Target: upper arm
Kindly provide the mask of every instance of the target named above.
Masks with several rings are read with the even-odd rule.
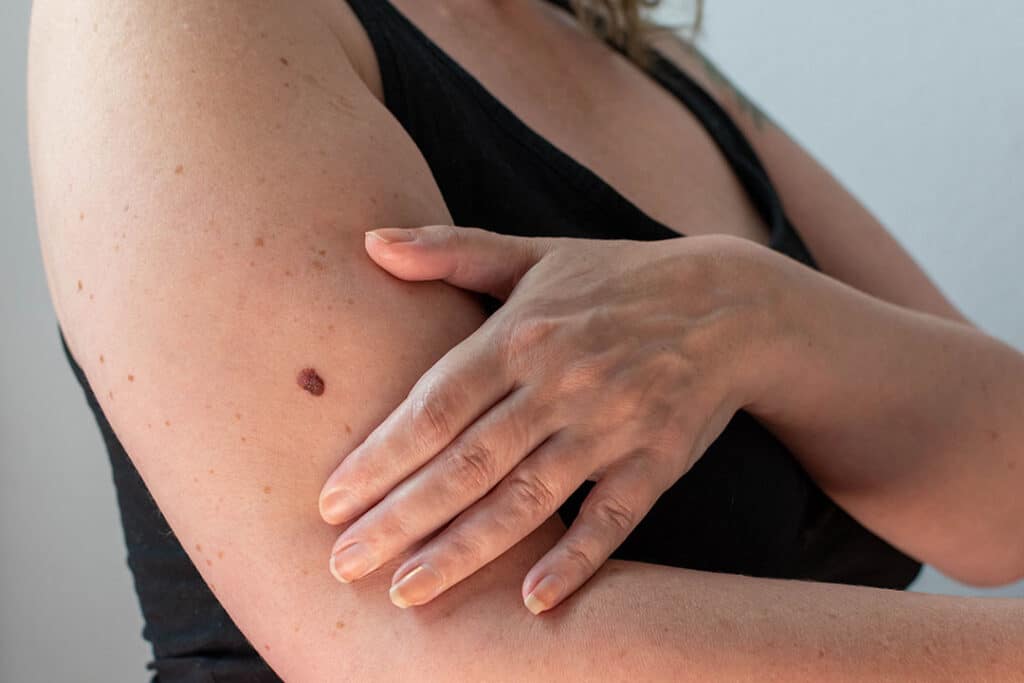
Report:
[[[359,584],[341,585],[328,572],[329,551],[337,532],[318,517],[317,496],[330,470],[386,416],[437,358],[481,324],[485,314],[477,298],[444,283],[403,283],[378,268],[363,252],[363,231],[381,225],[444,223],[451,220],[427,166],[412,141],[357,77],[330,28],[334,18],[279,1],[159,2],[154,0],[61,2],[37,0],[33,22],[30,76],[31,151],[41,241],[54,305],[68,340],[115,431],[197,568],[258,651],[289,681],[380,675],[403,677],[437,656],[472,671],[471,651],[481,651],[500,634],[514,641],[531,618],[518,595],[522,577],[564,527],[555,517],[500,559],[425,607],[400,612],[387,598],[387,581],[405,554]],[[297,386],[297,373],[315,367],[327,386],[316,398]],[[404,657],[386,657],[400,637]],[[458,629],[459,637],[436,626],[439,619]]]
[[[654,46],[702,85],[730,115],[753,146],[779,193],[786,211],[823,272],[860,290],[889,302],[964,322],[969,322],[942,293],[910,255],[876,218],[819,163],[779,127],[773,124],[697,49],[668,34],[658,34]]]

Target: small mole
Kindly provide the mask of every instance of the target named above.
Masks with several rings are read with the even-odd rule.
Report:
[[[284,82],[284,84],[283,84],[285,88],[290,88],[290,82]]]
[[[177,165],[175,169],[175,174],[179,175],[183,175],[184,169],[183,165]]]
[[[270,645],[268,644],[264,644],[264,649],[268,651],[271,649]]]
[[[236,420],[237,421],[241,420],[241,414],[236,412],[234,415],[234,416]]]
[[[265,243],[263,238],[262,237],[259,237],[255,238],[254,243],[256,247],[264,247]]]
[[[325,252],[327,251],[322,249],[317,252],[320,256],[325,256],[327,252]]]
[[[352,429],[350,425],[346,424],[345,425],[345,429],[346,433],[350,434],[352,433]]]
[[[211,475],[213,475],[215,472],[215,470],[211,468],[211,469],[208,470],[208,474]]]
[[[134,380],[134,375],[130,374],[127,377],[127,378],[129,382],[133,382]]]
[[[207,566],[212,566],[213,564],[212,560],[208,559],[206,561]]]
[[[341,621],[337,621],[335,625],[335,628],[340,630],[340,629],[344,628],[345,624]]]
[[[270,494],[272,490],[270,486],[265,486],[263,489],[263,493],[268,495]]]
[[[83,289],[83,284],[82,280],[78,280],[77,285],[77,289],[80,293]]]
[[[196,543],[195,548],[197,552],[202,552],[202,549],[201,544],[197,544]]]
[[[224,558],[224,553],[223,551],[219,551],[217,555],[219,560]]]
[[[168,427],[171,426],[171,422],[169,420],[165,420],[164,424]]]
[[[314,396],[321,396],[325,390],[325,384],[323,380],[313,368],[305,368],[299,374],[297,378],[297,382],[299,386]]]
[[[285,66],[289,66],[289,62],[285,57],[281,57],[280,60],[281,63]]]
[[[321,271],[325,270],[325,266],[323,262],[317,260],[311,261],[311,266],[315,269]]]
[[[243,437],[240,437],[241,442],[246,443],[244,442],[248,442],[247,441],[246,437],[242,436]]]
[[[350,297],[348,297],[347,299],[346,297],[346,302],[348,305],[352,305],[355,303],[354,298]]]
[[[85,216],[84,212],[80,212],[80,221],[84,221]]]
[[[103,356],[102,353],[99,357],[99,362],[102,364],[106,363],[105,362],[104,354]]]
[[[291,270],[285,270],[284,272],[285,276],[290,277],[292,276],[292,274]]]

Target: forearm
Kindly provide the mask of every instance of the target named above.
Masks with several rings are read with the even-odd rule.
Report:
[[[465,585],[459,584],[426,605],[399,611],[386,601],[386,571],[367,579],[365,606],[388,610],[388,634],[360,640],[361,647],[341,646],[335,656],[356,659],[361,666],[341,666],[338,670],[364,672],[363,680],[394,679],[415,675],[418,680],[558,681],[627,680],[726,681],[779,679],[789,681],[1019,679],[1024,666],[1019,644],[1024,638],[1020,601],[946,597],[840,585],[766,579],[693,571],[644,563],[610,560],[571,598],[537,618],[523,609],[518,582],[509,579],[509,569],[486,569]],[[525,573],[533,553],[542,553],[565,527],[554,519],[524,542],[531,550],[516,549]]]
[[[865,524],[901,548],[964,579],[984,583],[1009,581],[1024,573],[1024,542],[1017,530],[1024,511],[1024,448],[1024,355],[968,325],[886,303],[802,266],[774,264],[785,276],[774,280],[794,295],[780,297],[778,317],[785,322],[769,374],[775,383],[748,409],[785,442],[828,493]]]
[[[1016,680],[1024,670],[1024,660],[1019,647],[1024,631],[1019,601],[935,596],[860,587],[755,578],[676,569],[657,565],[611,560],[571,599],[537,619],[516,637],[490,646],[506,649],[492,659],[470,656],[466,679],[587,681],[592,680],[758,681],[776,679],[789,681],[900,680]],[[438,637],[439,650],[451,646],[454,632]],[[415,608],[395,618],[402,620],[419,618]],[[431,610],[447,610],[448,597]]]

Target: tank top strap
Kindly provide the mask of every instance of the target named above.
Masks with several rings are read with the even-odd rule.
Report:
[[[367,34],[373,48],[381,75],[385,105],[399,121],[404,123],[408,113],[406,109],[408,100],[405,90],[405,79],[401,66],[407,58],[400,57],[398,48],[407,49],[411,41],[401,39],[396,33],[402,29],[403,23],[396,15],[397,10],[388,2],[380,0],[346,0]]]

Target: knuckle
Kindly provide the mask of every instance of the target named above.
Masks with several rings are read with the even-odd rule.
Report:
[[[493,482],[494,462],[494,454],[488,446],[479,441],[473,441],[452,449],[446,459],[447,475],[449,481],[455,484],[460,490],[470,492],[479,492],[489,490]]]
[[[458,390],[452,382],[442,386],[434,381],[415,396],[412,406],[412,424],[414,435],[421,446],[430,448],[439,443],[445,443],[453,437],[452,417],[459,401]]]
[[[460,564],[469,565],[479,562],[483,557],[483,549],[479,541],[459,530],[450,530],[447,534],[442,552],[446,556],[454,560]]]
[[[534,473],[520,472],[509,475],[507,482],[507,486],[515,508],[523,516],[527,518],[533,518],[539,514],[545,513],[557,506],[558,500],[553,488],[546,483],[543,478]]]
[[[606,496],[594,502],[590,512],[600,525],[615,532],[620,535],[629,533],[638,521],[636,513],[632,506],[626,504],[616,497]]]
[[[506,332],[506,351],[509,357],[516,359],[528,357],[535,348],[549,338],[558,327],[558,323],[552,318],[535,316],[521,319],[510,325]]]
[[[563,554],[566,560],[579,568],[580,574],[588,576],[596,572],[598,568],[596,562],[585,552],[574,544],[567,544],[563,550]]]

